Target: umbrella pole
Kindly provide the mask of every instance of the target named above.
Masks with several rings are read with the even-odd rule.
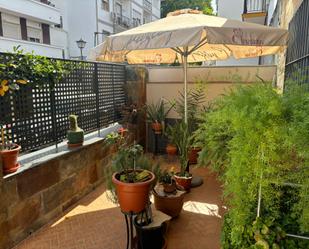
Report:
[[[183,63],[184,79],[184,112],[185,122],[187,125],[188,120],[187,113],[188,109],[187,111],[187,65],[188,51],[188,47],[186,47],[184,48],[183,59]]]

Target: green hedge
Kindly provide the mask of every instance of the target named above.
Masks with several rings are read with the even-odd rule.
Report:
[[[222,238],[222,248],[309,248],[309,241],[287,238],[286,233],[309,235],[309,134],[309,94],[300,87],[290,88],[288,92],[280,96],[271,86],[264,84],[257,84],[253,86],[240,86],[225,95],[214,103],[214,107],[210,112],[203,114],[200,126],[196,134],[197,141],[203,147],[200,157],[200,163],[205,165],[209,164],[212,169],[218,172],[224,184],[224,197],[229,210],[225,216]],[[262,188],[261,217],[257,219],[258,194],[260,183]],[[288,182],[302,185],[294,188],[283,184]]]

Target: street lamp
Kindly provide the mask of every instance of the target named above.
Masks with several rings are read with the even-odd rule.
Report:
[[[80,50],[81,58],[82,61],[83,59],[83,55],[82,51],[85,47],[87,42],[85,41],[81,38],[79,39],[81,40],[76,41],[77,45]]]

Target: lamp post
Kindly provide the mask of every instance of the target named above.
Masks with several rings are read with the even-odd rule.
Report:
[[[80,50],[80,55],[82,61],[83,59],[83,55],[82,51],[85,47],[87,42],[85,41],[81,38],[79,38],[81,39],[76,41],[77,45]]]

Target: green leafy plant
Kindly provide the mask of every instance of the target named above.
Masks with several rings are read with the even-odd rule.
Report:
[[[32,53],[26,53],[18,47],[14,47],[13,53],[3,54],[0,58],[0,96],[4,96],[8,92],[13,92],[21,88],[26,87],[47,87],[51,89],[74,68],[73,64],[67,61],[62,61],[53,59],[49,59],[43,56],[35,55]]]
[[[150,103],[146,105],[147,120],[151,122],[157,122],[161,123],[164,122],[168,114],[173,107],[175,105],[172,103],[167,103],[163,101],[165,100],[160,100],[156,103]]]
[[[112,163],[105,171],[105,177],[107,189],[110,190],[108,195],[109,199],[116,203],[117,203],[117,196],[115,192],[115,187],[112,181],[112,175],[116,172],[120,174],[119,180],[126,183],[131,183],[142,182],[147,180],[151,177],[147,171],[152,171],[156,175],[160,175],[160,165],[152,162],[148,157],[143,154],[143,148],[140,144],[131,143],[129,138],[115,133],[111,133],[105,141],[110,145],[117,144],[117,151],[113,158]]]
[[[189,90],[187,94],[187,119],[188,127],[190,135],[198,128],[199,121],[199,117],[205,110],[206,106],[204,106],[205,102],[205,89],[202,81],[197,81],[195,87]],[[175,100],[175,102],[174,109],[183,120],[185,119],[184,96],[183,92],[179,92],[179,98]]]
[[[166,130],[167,135],[173,143],[177,146],[179,154],[180,164],[181,167],[180,176],[187,176],[189,172],[186,172],[186,168],[188,163],[188,150],[191,144],[191,139],[189,133],[188,125],[182,120],[177,122],[173,126],[169,125]]]
[[[240,86],[225,95],[214,103],[212,110],[202,115],[200,127],[195,133],[197,141],[204,146],[200,155],[200,164],[209,165],[214,170],[218,172],[224,184],[224,196],[229,209],[225,219],[222,244],[223,248],[280,248],[308,248],[308,241],[300,241],[282,236],[277,240],[280,230],[295,234],[309,234],[309,207],[308,203],[309,187],[309,173],[308,169],[309,157],[309,119],[307,114],[309,110],[309,93],[300,87],[291,88],[285,94],[280,95],[268,84],[257,84],[253,86]],[[262,219],[253,224],[256,219],[260,186],[262,199],[259,213]],[[297,189],[287,190],[280,187],[289,182],[297,185]],[[262,234],[266,230],[270,232]]]

